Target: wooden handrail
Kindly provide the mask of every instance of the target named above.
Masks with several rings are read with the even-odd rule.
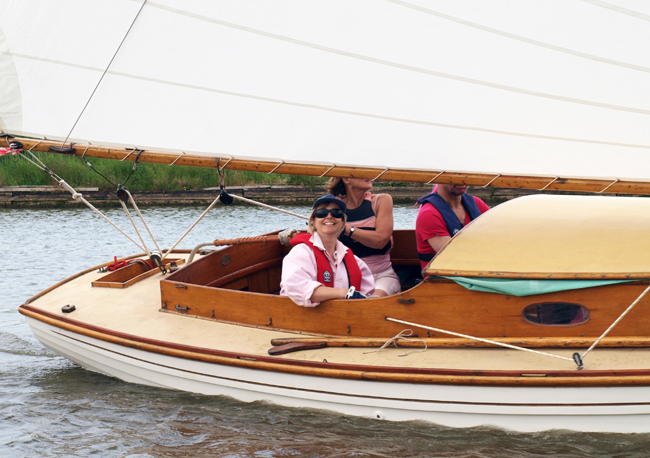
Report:
[[[258,243],[279,242],[279,239],[277,235],[271,236],[262,236],[248,237],[232,239],[217,239],[212,243],[216,246],[227,246],[249,244]]]

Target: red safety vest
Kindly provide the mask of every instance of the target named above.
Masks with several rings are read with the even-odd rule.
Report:
[[[295,246],[301,243],[305,243],[312,248],[317,264],[317,281],[328,287],[333,287],[333,275],[330,263],[323,251],[316,247],[309,240],[312,234],[306,233],[300,233],[290,240],[290,245]],[[347,270],[349,282],[350,286],[354,286],[357,291],[361,289],[361,281],[362,277],[360,269],[355,257],[349,248],[346,253],[343,261]]]

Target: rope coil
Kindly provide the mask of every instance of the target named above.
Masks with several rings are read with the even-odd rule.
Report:
[[[405,329],[392,338],[390,339],[379,348],[371,351],[364,352],[364,354],[375,353],[392,345],[398,348],[397,340],[401,339],[408,342],[421,342],[425,345],[423,349],[417,349],[409,351],[406,353],[397,356],[403,357],[415,352],[421,353],[427,350],[428,346],[425,340],[417,338],[409,338],[414,335],[412,329]]]

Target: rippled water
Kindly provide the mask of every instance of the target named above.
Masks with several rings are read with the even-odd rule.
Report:
[[[85,370],[47,350],[34,338],[17,309],[27,298],[75,272],[111,259],[140,251],[134,245],[89,210],[0,210],[0,403],[0,457],[96,456],[101,457],[374,457],[505,457],[524,458],[548,456],[563,457],[647,457],[650,453],[650,435],[591,434],[557,431],[534,434],[523,434],[485,428],[451,429],[424,423],[393,423],[342,416],[326,412],[287,408],[261,403],[246,404],[228,398],[205,396],[129,384]],[[219,238],[250,236],[286,227],[304,228],[304,221],[289,215],[255,207],[234,206],[214,208],[180,246],[187,248]],[[170,247],[204,209],[189,208],[145,208],[143,213],[162,248]],[[397,206],[395,212],[396,228],[414,228],[415,210],[406,206]],[[129,224],[121,209],[110,209],[105,212],[131,235]],[[282,207],[300,214],[309,213],[305,207]]]

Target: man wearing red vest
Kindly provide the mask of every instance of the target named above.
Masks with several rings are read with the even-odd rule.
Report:
[[[341,200],[331,195],[326,195],[315,201],[309,220],[309,234],[301,234],[291,240],[292,249],[283,261],[281,288],[280,294],[288,296],[299,305],[313,307],[325,300],[334,299],[349,299],[364,298],[374,292],[374,279],[369,267],[338,240],[338,235],[344,230],[346,218],[345,214],[346,204]]]
[[[466,194],[467,189],[466,185],[445,184],[435,185],[433,192],[419,199],[421,206],[416,222],[416,233],[417,249],[422,269],[431,261],[437,252],[457,234],[463,227],[490,208],[479,198]]]

